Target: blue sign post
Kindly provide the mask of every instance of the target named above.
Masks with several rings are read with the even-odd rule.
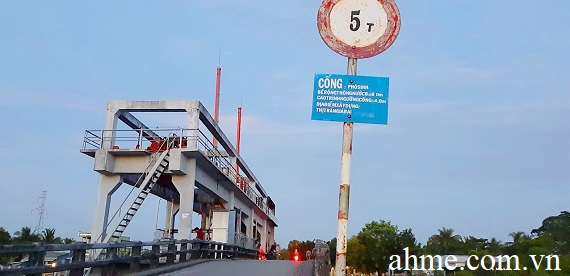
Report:
[[[312,120],[321,120],[332,121],[377,124],[387,124],[389,79],[385,77],[379,77],[348,75],[322,74],[316,74],[314,81],[313,101],[312,110]]]

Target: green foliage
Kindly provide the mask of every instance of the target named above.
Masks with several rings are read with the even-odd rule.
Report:
[[[337,238],[333,238],[328,242],[327,243],[329,246],[329,252],[330,256],[331,264],[333,267],[336,265],[336,250]]]
[[[23,228],[19,231],[15,232],[15,238],[13,238],[12,244],[29,244],[35,242],[39,242],[41,239],[40,235],[36,234],[32,232],[31,228],[27,227],[21,227]]]
[[[0,245],[3,245],[10,244],[11,240],[11,236],[9,232],[7,232],[4,228],[0,227]]]
[[[419,252],[420,246],[417,242],[415,236],[410,228],[401,231],[398,235],[398,242],[400,246],[402,249],[408,247],[410,251],[410,254],[418,254]]]
[[[386,221],[381,220],[377,222],[373,221],[365,226],[356,236],[358,243],[354,242],[357,246],[357,250],[350,251],[355,255],[355,262],[359,267],[362,272],[376,272],[381,273],[387,271],[390,262],[389,258],[393,255],[403,255],[403,249],[408,247],[411,254],[417,254],[419,247],[411,229],[406,229],[400,232],[397,227]],[[358,247],[358,244],[363,245]]]
[[[51,228],[46,228],[48,229],[43,230],[41,236],[41,241],[50,244],[57,244],[62,243],[62,241],[60,237],[56,237],[55,233],[55,229]]]
[[[553,248],[555,253],[562,254],[570,254],[570,212],[564,211],[560,215],[556,216],[552,216],[547,218],[542,221],[542,226],[536,229],[533,229],[531,233],[540,236],[549,236],[553,243]]]
[[[281,249],[280,254],[280,259],[283,260],[291,260],[292,258],[289,253],[288,249]]]
[[[72,238],[64,238],[63,241],[64,244],[70,244],[75,242],[76,241]]]
[[[398,232],[397,227],[390,224],[390,222],[380,221],[380,222],[372,221],[371,223],[365,224],[365,226],[357,235],[359,242],[366,245],[362,254],[365,256],[363,272],[376,272],[380,273],[388,270],[389,256],[399,253],[398,242]]]
[[[58,244],[62,243],[69,244],[76,241],[72,238],[62,238],[56,236],[56,230],[52,228],[48,228],[42,231],[41,234],[37,234],[33,233],[30,227],[22,227],[21,230],[15,232],[12,237],[8,231],[6,231],[4,227],[0,227],[0,245],[13,244],[28,244],[36,242],[42,242],[50,244]]]
[[[560,255],[560,268],[562,272],[570,272],[570,254]],[[562,275],[561,273],[560,275]]]
[[[432,254],[446,255],[453,254],[465,254],[462,237],[454,234],[455,230],[444,228],[438,230],[438,234],[432,235],[428,240],[426,247],[426,252]]]
[[[411,229],[400,230],[389,222],[381,221],[368,223],[359,233],[348,240],[347,249],[347,265],[362,273],[383,272],[387,271],[390,255],[403,255],[403,248],[408,247],[413,255],[425,254],[438,255],[476,255],[480,257],[484,255],[515,255],[519,257],[519,267],[527,267],[529,271],[486,271],[481,268],[475,271],[455,271],[454,275],[478,276],[495,275],[509,276],[522,275],[570,275],[570,213],[565,211],[559,215],[546,218],[539,228],[532,230],[531,235],[521,231],[513,232],[508,235],[513,239],[504,243],[494,238],[489,239],[472,236],[460,237],[453,229],[442,227],[437,234],[432,235],[425,246],[420,248]],[[535,270],[533,262],[529,255],[545,256],[558,253],[561,271],[546,270],[544,262],[539,270]],[[331,255],[331,262],[334,266],[336,247],[336,237],[328,242]]]
[[[487,248],[489,243],[487,239],[481,238],[477,238],[473,236],[463,237],[463,246],[460,247],[462,247],[469,250],[480,251],[485,251]]]
[[[313,241],[309,241],[309,240],[302,242],[303,241],[293,240],[289,242],[287,250],[288,250],[290,258],[291,259],[293,258],[295,249],[297,249],[299,256],[301,260],[305,260],[306,256],[306,254],[305,256],[307,250],[312,251],[315,245]]]
[[[493,237],[488,243],[487,245],[487,249],[489,252],[490,253],[494,255],[499,255],[504,250],[504,246],[501,241],[500,241]]]
[[[365,260],[366,255],[365,254],[365,245],[358,240],[357,236],[353,236],[348,240],[347,245],[347,266],[355,268],[359,271],[366,271]]]
[[[0,245],[6,245],[11,243],[11,238],[12,240],[10,233],[4,229],[5,228],[0,227]],[[4,254],[0,254],[0,263],[4,264],[9,262],[13,260],[13,256],[11,255]]]

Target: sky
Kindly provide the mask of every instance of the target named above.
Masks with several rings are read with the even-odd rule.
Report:
[[[95,205],[98,181],[92,158],[80,153],[85,129],[103,129],[107,102],[113,100],[199,100],[213,113],[216,67],[222,66],[220,125],[230,139],[235,140],[237,106],[243,105],[241,154],[275,203],[279,226],[276,231],[277,243],[286,244],[291,240],[329,239],[336,237],[342,130],[342,122],[310,121],[314,75],[318,73],[345,74],[348,60],[329,49],[322,41],[315,24],[320,1],[295,0],[285,1],[109,1],[0,1],[0,122],[3,129],[0,164],[0,226],[13,233],[25,225],[35,229],[40,192],[47,191],[45,228],[55,228],[58,236],[77,238],[78,231],[90,231]],[[537,229],[544,218],[570,210],[570,22],[568,0],[432,1],[397,0],[402,20],[400,33],[393,46],[378,56],[358,61],[358,75],[390,77],[388,125],[356,124],[354,129],[348,233],[353,236],[372,220],[388,220],[400,229],[411,228],[421,244],[443,227],[455,229],[456,234],[510,241],[509,233]],[[134,240],[152,240],[154,229],[163,225],[164,200],[148,199],[125,233]],[[173,127],[176,118],[168,116],[143,120],[150,127]]]

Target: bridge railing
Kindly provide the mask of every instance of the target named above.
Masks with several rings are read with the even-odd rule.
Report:
[[[234,244],[245,248],[255,248],[255,241],[253,238],[247,237],[248,236],[236,232],[235,234],[234,232]]]
[[[91,244],[82,243],[66,244],[52,244],[36,243],[29,245],[0,245],[0,255],[24,254],[28,256],[28,261],[19,265],[19,267],[4,267],[0,269],[0,275],[40,275],[44,273],[49,273],[69,270],[71,276],[83,274],[85,268],[101,268],[106,273],[114,276],[117,264],[129,264],[129,272],[137,272],[141,270],[141,262],[148,262],[150,268],[158,267],[160,263],[171,264],[178,262],[184,262],[191,259],[215,259],[238,258],[257,258],[257,251],[234,245],[201,240],[171,240],[169,241],[139,242],[107,243]],[[51,263],[45,262],[46,252],[52,251],[67,252],[62,254],[63,258],[59,258]],[[102,254],[103,258],[90,261],[85,257],[93,250],[104,250],[107,254]]]

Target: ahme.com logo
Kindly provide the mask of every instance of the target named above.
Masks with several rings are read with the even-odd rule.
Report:
[[[477,270],[481,269],[489,271],[525,271],[531,269],[537,270],[560,271],[560,259],[558,255],[528,255],[532,265],[531,267],[521,266],[521,258],[517,255],[482,255],[484,256],[473,255],[409,255],[409,247],[405,247],[403,256],[397,255],[390,256],[389,270],[393,271],[412,270],[425,270],[429,271],[438,270],[445,270],[449,271],[456,270]]]

